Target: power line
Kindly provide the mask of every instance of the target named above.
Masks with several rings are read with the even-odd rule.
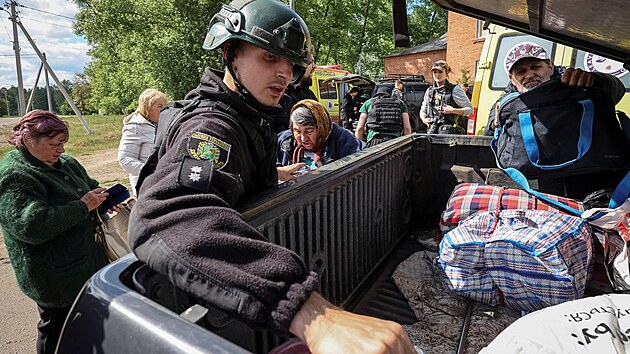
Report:
[[[72,27],[66,26],[50,22],[39,20],[37,20],[33,18],[28,17],[24,18],[25,17],[21,16],[20,15],[21,19],[25,19],[31,21],[43,23],[55,26],[71,29],[75,29]]]
[[[42,12],[40,13],[45,13],[51,15],[66,18],[72,20],[77,20],[73,17],[66,16],[64,15],[58,14],[43,10],[37,9],[27,6],[19,4],[16,5],[18,6],[35,11]]]
[[[5,30],[6,34],[7,32],[8,41],[11,42],[12,42],[12,36],[10,35],[8,30],[6,26],[4,20],[3,22],[3,26]]]

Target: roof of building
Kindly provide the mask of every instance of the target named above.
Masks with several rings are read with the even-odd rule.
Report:
[[[424,43],[420,45],[406,49],[401,52],[390,54],[383,57],[392,57],[406,55],[421,53],[433,51],[446,50],[447,44],[448,33],[445,33],[440,37],[436,40],[429,42]]]

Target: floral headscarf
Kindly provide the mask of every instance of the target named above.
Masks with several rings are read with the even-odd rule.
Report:
[[[291,118],[289,124],[289,128],[292,130],[294,124],[315,126],[317,133],[317,143],[312,150],[316,152],[320,151],[326,144],[328,139],[332,133],[332,121],[326,108],[316,100],[306,99],[298,102],[294,105],[291,111]],[[308,111],[301,110],[295,112],[298,107],[304,107],[308,109]]]

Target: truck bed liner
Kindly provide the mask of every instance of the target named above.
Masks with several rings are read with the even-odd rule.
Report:
[[[397,266],[403,261],[413,254],[419,251],[426,250],[412,237],[405,237],[394,251],[389,255],[377,274],[375,274],[374,279],[358,297],[358,302],[349,309],[353,312],[397,322],[401,324],[412,324],[418,321],[414,313],[409,306],[408,301],[400,292],[392,279],[392,275]]]

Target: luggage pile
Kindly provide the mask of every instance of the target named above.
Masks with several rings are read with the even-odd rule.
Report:
[[[628,290],[630,272],[619,269],[624,257],[627,266],[627,251],[626,242],[614,228],[615,220],[620,218],[621,212],[615,217],[604,209],[592,209],[583,215],[591,215],[599,212],[604,215],[595,220],[575,216],[525,191],[481,184],[463,183],[454,189],[440,220],[440,254],[435,263],[441,270],[443,278],[453,293],[491,305],[504,305],[511,308],[528,312],[590,295],[612,292],[616,290]],[[584,203],[568,198],[545,194],[545,198],[555,200],[581,212],[586,212]],[[630,213],[630,201],[627,206]]]

